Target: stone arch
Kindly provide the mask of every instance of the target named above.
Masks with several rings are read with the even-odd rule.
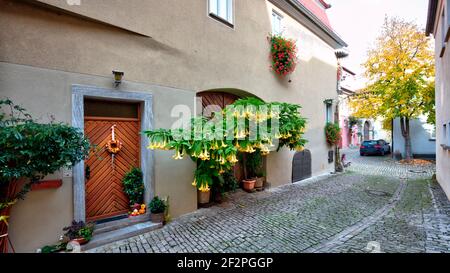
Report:
[[[238,89],[226,88],[219,89],[213,89],[202,91],[197,93],[197,97],[201,99],[202,109],[202,115],[208,118],[211,117],[212,112],[216,112],[222,110],[227,106],[233,104],[237,100],[241,98],[250,97],[260,98],[246,91]],[[241,161],[235,165],[234,171],[234,175],[237,181],[241,181],[245,179],[244,174],[244,167]],[[266,170],[266,160],[264,156],[263,163],[263,169]],[[245,156],[245,154],[242,155]]]

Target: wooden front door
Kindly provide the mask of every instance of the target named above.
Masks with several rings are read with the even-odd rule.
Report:
[[[90,141],[94,148],[89,157],[85,162],[85,167],[86,175],[85,179],[86,199],[86,215],[87,221],[97,221],[127,214],[129,210],[129,201],[123,190],[122,181],[124,175],[134,167],[139,167],[140,163],[140,122],[139,117],[135,118],[103,117],[93,117],[85,116],[85,134]],[[106,148],[107,143],[112,139],[112,128],[115,124],[115,138],[122,143],[121,150],[113,156]]]

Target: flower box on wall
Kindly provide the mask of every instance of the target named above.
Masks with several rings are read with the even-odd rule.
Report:
[[[31,189],[32,191],[48,189],[53,189],[58,188],[62,186],[62,180],[48,180],[44,181],[40,181],[32,184]]]

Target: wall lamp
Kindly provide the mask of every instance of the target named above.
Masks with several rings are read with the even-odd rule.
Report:
[[[123,75],[124,77],[124,72],[116,70],[113,70],[112,72],[114,76],[114,81],[115,87],[117,87],[122,83]]]

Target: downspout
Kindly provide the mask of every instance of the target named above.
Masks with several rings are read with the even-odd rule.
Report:
[[[395,149],[394,142],[395,137],[394,136],[394,119],[392,119],[391,122],[391,138],[392,146],[391,157],[394,158],[394,153]]]

